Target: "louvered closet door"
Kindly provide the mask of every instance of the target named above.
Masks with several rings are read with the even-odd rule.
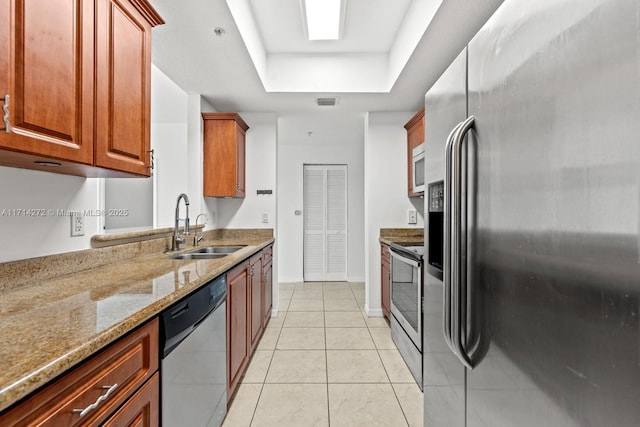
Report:
[[[347,169],[346,165],[304,165],[304,281],[346,281],[347,252]]]

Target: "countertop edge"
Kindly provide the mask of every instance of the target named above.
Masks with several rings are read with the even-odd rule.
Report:
[[[138,327],[148,321],[175,302],[192,293],[216,277],[225,273],[245,261],[258,252],[275,242],[275,238],[266,238],[263,243],[254,246],[251,252],[234,262],[223,271],[200,279],[191,286],[183,288],[149,305],[99,333],[90,340],[68,352],[49,363],[31,372],[0,390],[0,412],[3,412],[38,390],[46,386],[64,374],[70,371],[82,362],[96,354]]]

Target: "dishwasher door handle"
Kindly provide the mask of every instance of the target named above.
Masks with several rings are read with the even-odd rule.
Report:
[[[189,304],[187,303],[182,306],[178,308],[170,314],[171,318],[174,319],[188,312],[189,310]]]

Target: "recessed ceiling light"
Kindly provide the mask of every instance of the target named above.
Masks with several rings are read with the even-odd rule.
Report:
[[[220,27],[217,27],[213,29],[215,35],[219,37],[223,37],[225,35],[225,31],[224,29]]]
[[[340,37],[340,27],[342,15],[343,4],[343,0],[303,0],[304,16],[306,23],[308,40],[338,40]]]

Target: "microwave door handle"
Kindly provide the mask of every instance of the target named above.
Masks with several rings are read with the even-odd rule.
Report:
[[[451,214],[451,179],[452,173],[451,169],[452,161],[452,145],[454,136],[462,124],[462,122],[454,127],[447,138],[445,149],[445,169],[444,192],[444,245],[443,252],[444,256],[443,263],[443,281],[444,285],[443,294],[443,333],[447,344],[451,351],[455,353],[455,348],[452,341],[451,329],[452,325],[451,318],[451,289],[452,285],[451,280]]]
[[[466,337],[466,307],[464,295],[466,294],[466,283],[462,283],[462,278],[467,276],[462,274],[462,268],[466,268],[462,258],[462,224],[464,220],[462,210],[462,150],[464,138],[473,125],[475,118],[471,116],[461,124],[453,139],[452,148],[452,226],[452,234],[451,238],[452,248],[452,282],[453,328],[452,340],[456,351],[457,357],[464,366],[471,370],[474,366],[463,345],[463,341]]]

